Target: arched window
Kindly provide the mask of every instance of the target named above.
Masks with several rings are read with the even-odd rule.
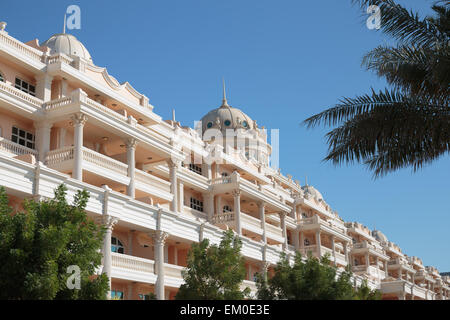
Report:
[[[122,254],[124,254],[124,247],[122,243],[119,239],[115,237],[111,237],[111,251],[114,252]]]
[[[223,207],[223,213],[227,213],[232,212],[232,210],[230,206],[226,205],[224,206]]]
[[[227,172],[223,172],[221,173],[222,177],[227,177],[228,175],[228,173]]]

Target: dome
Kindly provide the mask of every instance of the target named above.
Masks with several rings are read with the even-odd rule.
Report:
[[[91,63],[93,63],[92,59],[88,51],[82,43],[74,36],[70,34],[63,33],[59,34],[56,34],[52,36],[46,41],[41,44],[41,46],[45,46],[50,48],[50,54],[52,55],[62,53],[67,55],[70,57],[76,56],[84,59]]]
[[[207,130],[213,128],[218,129],[225,133],[227,129],[256,129],[257,127],[256,122],[254,121],[247,115],[239,109],[229,106],[227,102],[225,89],[225,85],[224,83],[223,92],[223,100],[222,105],[218,108],[214,109],[209,112],[201,119],[202,129],[203,134]]]
[[[323,197],[321,193],[316,189],[312,186],[306,185],[307,186],[303,186],[302,188],[305,194],[308,194],[315,198],[319,200],[323,200]]]
[[[381,242],[388,242],[388,238],[380,231],[378,230],[374,230],[373,229],[372,234],[375,238],[377,240]]]
[[[214,128],[221,129],[221,130],[242,128],[243,129],[256,129],[255,122],[251,118],[239,109],[226,105],[222,105],[222,106],[209,112],[201,119],[202,123],[202,130],[204,133],[207,129]]]

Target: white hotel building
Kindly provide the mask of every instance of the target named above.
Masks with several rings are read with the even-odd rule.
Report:
[[[148,98],[135,90],[128,82],[121,84],[102,67],[96,66],[86,48],[72,34],[56,34],[40,44],[37,39],[24,43],[8,34],[5,23],[0,23],[0,185],[5,187],[15,209],[20,210],[22,201],[27,198],[52,197],[54,189],[62,183],[67,184],[70,200],[77,190],[85,189],[91,194],[87,208],[89,215],[108,226],[103,252],[103,271],[111,278],[111,296],[126,299],[145,299],[150,291],[160,299],[172,299],[183,281],[181,275],[191,243],[207,238],[213,243],[219,243],[224,229],[231,228],[241,236],[248,277],[243,284],[255,291],[254,274],[266,268],[270,274],[283,251],[292,259],[296,251],[303,253],[311,251],[315,256],[330,254],[332,262],[340,268],[352,265],[356,285],[366,278],[369,286],[381,290],[384,299],[450,299],[450,277],[440,276],[435,267],[425,267],[419,258],[406,255],[379,231],[372,231],[358,222],[345,222],[325,201],[320,193],[312,186],[302,185],[268,166],[271,149],[264,129],[240,110],[229,106],[225,97],[221,106],[207,113],[202,120],[202,127],[195,130],[171,120],[164,120],[154,112]],[[230,130],[244,140],[231,139],[232,143],[243,142],[242,148],[228,150],[220,140],[204,134],[210,130],[223,133]]]

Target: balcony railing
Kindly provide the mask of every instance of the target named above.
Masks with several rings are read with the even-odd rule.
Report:
[[[28,103],[32,104],[33,106],[41,108],[43,104],[42,100],[29,94],[18,89],[4,82],[0,82],[0,91],[10,96],[23,100]]]
[[[142,258],[118,253],[112,252],[112,267],[122,268],[125,269],[142,272],[150,273],[154,273],[154,261],[152,260]]]
[[[4,152],[12,155],[17,156],[28,154],[32,155],[37,156],[38,154],[37,150],[31,149],[21,145],[17,143],[15,143],[7,139],[0,137],[0,152]]]
[[[229,213],[224,213],[216,215],[213,215],[212,218],[211,223],[216,224],[225,224],[231,222],[232,222],[236,219],[235,218],[234,212],[227,212]]]
[[[182,278],[182,270],[186,268],[181,266],[165,263],[164,266],[164,272],[165,276],[167,276],[175,278]]]
[[[0,32],[0,42],[1,42],[11,47],[34,60],[41,62],[42,62],[43,52],[29,46],[2,32]]]
[[[82,152],[83,160],[108,170],[111,170],[122,175],[127,175],[127,165],[121,162],[87,148],[83,147]],[[46,164],[50,166],[54,166],[74,159],[74,146],[70,146],[48,152],[46,158]]]
[[[337,222],[335,222],[331,220],[325,220],[321,218],[317,215],[312,216],[314,217],[300,219],[299,221],[300,225],[321,224],[321,225],[326,226],[341,233],[346,234],[346,227]]]

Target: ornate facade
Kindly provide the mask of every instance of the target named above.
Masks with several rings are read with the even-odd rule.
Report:
[[[264,268],[273,269],[283,251],[292,259],[296,251],[321,256],[329,254],[332,262],[341,269],[351,264],[356,286],[366,279],[370,287],[380,289],[385,299],[450,299],[450,277],[440,275],[434,267],[425,267],[419,258],[406,255],[380,231],[371,230],[357,222],[345,222],[325,201],[321,193],[312,186],[303,185],[269,166],[271,150],[265,130],[242,111],[228,105],[225,93],[221,106],[206,114],[197,128],[183,127],[174,120],[164,120],[154,112],[148,98],[137,91],[127,82],[121,84],[103,68],[95,65],[87,49],[72,34],[56,34],[41,44],[37,39],[24,43],[10,36],[5,29],[7,23],[0,23],[0,185],[6,187],[12,206],[20,211],[23,199],[52,197],[54,189],[61,183],[67,184],[70,198],[77,190],[86,189],[91,194],[87,209],[90,216],[107,227],[103,250],[103,271],[111,280],[111,299],[147,299],[152,292],[160,299],[172,299],[183,281],[181,275],[191,243],[207,238],[213,243],[219,243],[223,230],[231,228],[242,238],[242,253],[246,260],[247,278],[243,284],[255,291],[254,275]]]

